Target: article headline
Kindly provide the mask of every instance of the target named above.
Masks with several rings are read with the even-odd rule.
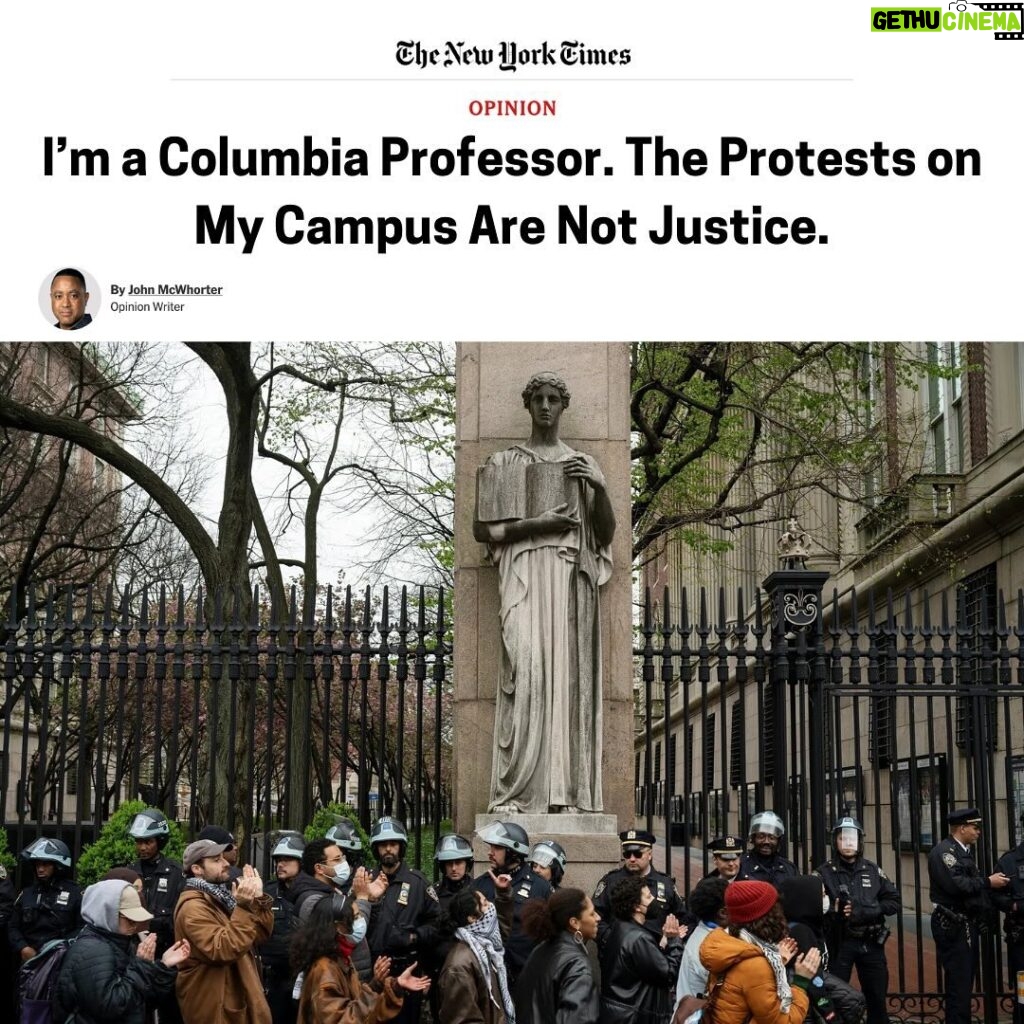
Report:
[[[760,178],[906,178],[923,168],[929,177],[980,177],[981,152],[975,147],[931,148],[922,156],[909,147],[892,147],[878,140],[862,148],[819,147],[806,141],[783,147],[760,146],[738,136],[722,136],[714,149],[679,145],[661,135],[626,135],[620,156],[608,157],[600,147],[492,148],[469,133],[453,147],[421,147],[398,135],[382,136],[376,148],[349,147],[333,136],[324,145],[312,136],[303,136],[300,144],[282,148],[240,147],[221,135],[214,144],[194,146],[183,136],[167,136],[152,153],[136,145],[113,154],[106,148],[70,144],[68,136],[46,136],[43,141],[43,172],[45,176],[145,178],[153,167],[162,177],[363,178],[481,177],[586,179],[613,176],[621,170],[630,177],[697,178],[709,175]],[[406,215],[310,212],[294,202],[285,202],[270,213],[240,209],[234,204],[196,204],[193,226],[195,244],[236,246],[249,255],[260,239],[271,236],[280,244],[368,246],[383,255],[397,245],[545,245],[741,245],[829,244],[829,236],[810,213],[781,216],[759,203],[727,211],[693,214],[664,203],[655,217],[642,219],[628,207],[596,210],[588,203],[559,202],[553,212],[507,215],[487,203],[478,204],[468,219],[452,215]]]

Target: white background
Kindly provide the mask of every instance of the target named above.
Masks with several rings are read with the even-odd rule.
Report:
[[[39,4],[5,16],[0,340],[47,340],[56,335],[39,314],[39,284],[55,266],[81,266],[100,282],[103,295],[89,339],[381,338],[538,339],[948,338],[996,340],[1021,338],[1022,134],[1020,115],[1024,42],[998,42],[984,32],[871,33],[869,2],[549,3],[415,3],[357,4]],[[455,148],[464,134],[477,135],[477,148],[600,147],[616,175],[591,179],[379,176],[380,138],[399,134],[417,146]],[[303,134],[369,150],[371,175],[364,178],[164,177],[155,164],[160,139],[183,134],[193,147],[212,146],[225,134],[234,146],[300,146]],[[716,157],[722,135],[738,135],[761,147],[869,148],[877,140],[917,152],[918,172],[907,178],[719,175]],[[486,68],[402,69],[394,58],[399,38],[497,47],[506,38],[528,46],[577,38],[589,47],[630,48],[633,61],[624,68],[540,68],[508,73]],[[372,245],[281,245],[273,235],[273,213],[285,203],[298,203],[310,215],[455,216],[461,237],[454,245],[395,246],[381,256]],[[686,216],[724,214],[760,203],[766,214],[812,216],[831,242],[824,246],[653,246],[643,239],[667,202]],[[630,209],[640,220],[638,245],[555,245],[553,228],[558,204],[589,204],[593,216]],[[705,148],[713,164],[704,178],[633,177],[623,138],[658,133],[677,148]],[[115,314],[109,310],[111,283],[222,284],[225,297],[185,299],[184,313]],[[542,246],[467,246],[474,207],[486,201],[498,214],[541,216],[550,237]],[[267,217],[255,250],[195,244],[195,206],[229,204],[241,215]],[[114,164],[109,178],[71,178],[61,157],[54,177],[43,177],[43,138],[66,134],[70,145],[108,148]],[[556,118],[473,118],[466,111],[471,99],[556,99]],[[978,148],[981,178],[930,178],[924,156],[936,146]],[[123,178],[117,156],[130,145],[146,149],[151,165],[147,177]]]

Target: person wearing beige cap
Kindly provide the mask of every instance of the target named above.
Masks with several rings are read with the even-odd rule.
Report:
[[[254,948],[270,936],[274,921],[271,896],[264,894],[261,878],[251,865],[246,865],[230,892],[222,886],[228,879],[230,864],[224,856],[226,844],[200,838],[185,848],[183,863],[188,879],[174,912],[175,939],[189,942],[192,954],[181,967],[175,987],[184,1024],[271,1024],[271,1016]]]
[[[173,988],[177,975],[176,967],[191,953],[187,942],[179,942],[166,951],[159,960],[155,959],[156,935],[151,933],[142,942],[133,956],[131,952],[132,937],[150,922],[153,915],[142,906],[139,895],[132,884],[123,880],[113,879],[97,882],[85,890],[82,902],[82,916],[86,924],[63,960],[56,990],[57,1012],[53,1019],[63,1021],[73,1014],[75,1020],[144,1024],[147,1008]]]

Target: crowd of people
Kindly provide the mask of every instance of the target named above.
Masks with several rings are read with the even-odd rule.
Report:
[[[435,850],[438,884],[407,863],[408,836],[403,822],[386,815],[373,824],[367,852],[354,825],[344,820],[308,843],[298,832],[280,832],[271,851],[274,880],[266,884],[252,865],[238,866],[238,850],[229,831],[210,825],[185,849],[182,864],[164,855],[171,828],[160,810],[137,813],[129,828],[138,858],[83,890],[73,881],[71,852],[59,839],[39,838],[21,853],[32,880],[16,897],[11,879],[0,873],[0,922],[23,975],[46,957],[54,939],[68,939],[52,993],[52,1020],[98,1024],[108,1021],[169,1024],[353,1024],[388,1021],[469,1024],[679,1024],[702,1017],[717,1024],[796,1024],[807,1019],[839,1024],[887,1024],[889,919],[901,911],[900,893],[878,865],[864,857],[864,828],[850,815],[835,823],[830,859],[805,876],[781,853],[785,824],[770,810],[753,816],[748,837],[721,836],[708,845],[715,867],[683,901],[672,878],[653,868],[654,835],[634,828],[620,834],[622,864],[602,877],[592,896],[564,882],[572,874],[563,846],[549,838],[533,844],[514,821],[495,822],[477,833],[487,850],[488,870],[474,877],[474,847],[464,835],[444,835]],[[929,853],[931,926],[944,976],[946,1024],[969,1021],[978,931],[1003,911],[1011,976],[1024,968],[1024,844],[1006,853],[992,874],[983,875],[971,852],[983,822],[973,807],[949,815],[949,835]]]

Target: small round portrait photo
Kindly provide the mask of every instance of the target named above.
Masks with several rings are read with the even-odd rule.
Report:
[[[64,266],[54,271],[41,283],[39,297],[40,309],[52,327],[61,330],[77,330],[88,326],[93,320],[92,310],[99,308],[101,298],[98,284],[87,271],[71,266]]]

